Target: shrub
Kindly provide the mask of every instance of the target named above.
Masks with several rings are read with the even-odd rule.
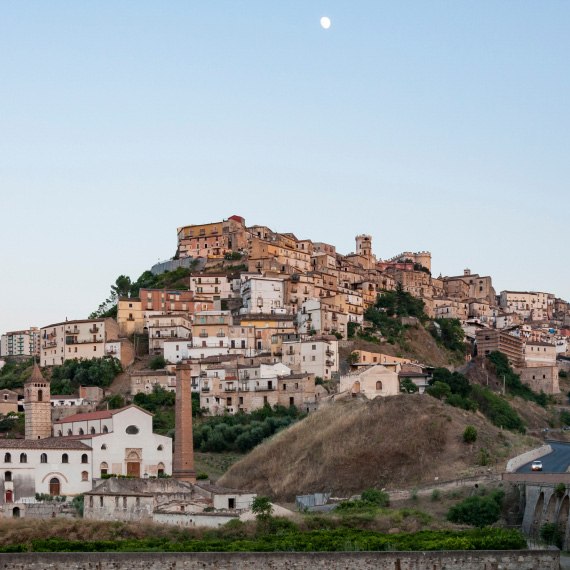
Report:
[[[466,443],[474,443],[477,439],[478,435],[477,431],[475,427],[471,425],[467,425],[463,433],[463,441]]]
[[[563,537],[558,527],[555,523],[545,523],[540,529],[540,536],[546,543],[557,546],[558,548],[562,548]]]
[[[197,480],[207,480],[209,477],[207,473],[201,472],[197,474],[196,477]]]
[[[435,502],[441,500],[441,494],[440,490],[436,489],[435,488],[432,492],[431,497],[431,501]]]
[[[388,493],[384,491],[372,488],[370,488],[361,492],[361,500],[374,505],[381,507],[388,507],[390,502]]]
[[[149,368],[153,370],[165,369],[166,365],[166,361],[163,356],[159,355],[150,360],[149,364]]]
[[[557,484],[554,490],[554,493],[559,497],[565,496],[564,495],[566,491],[566,486],[564,483],[560,483],[558,484]]]
[[[499,520],[504,493],[502,490],[497,490],[485,496],[477,495],[469,497],[463,501],[451,507],[447,514],[447,519],[453,523],[467,524],[481,528],[493,524]]]

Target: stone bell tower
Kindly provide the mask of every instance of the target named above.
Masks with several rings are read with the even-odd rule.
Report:
[[[34,363],[32,374],[24,386],[25,433],[25,439],[32,440],[41,439],[51,437],[52,433],[51,414],[50,384],[43,377],[37,363]]]
[[[178,364],[176,371],[175,429],[175,442],[173,464],[173,477],[179,480],[192,483],[196,483],[196,475],[194,469],[193,440],[192,409],[192,393],[191,384],[190,365],[184,364]]]

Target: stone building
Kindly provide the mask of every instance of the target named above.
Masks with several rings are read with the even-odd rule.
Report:
[[[340,377],[340,393],[348,393],[355,396],[361,394],[370,399],[395,395],[399,394],[400,390],[399,378],[397,373],[380,364],[376,364],[358,372]]]

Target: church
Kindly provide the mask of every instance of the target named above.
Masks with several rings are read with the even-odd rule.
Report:
[[[108,410],[74,415],[52,423],[51,418],[50,385],[42,376],[37,363],[24,387],[25,429],[25,439],[0,439],[0,491],[2,514],[6,516],[23,516],[28,505],[35,503],[36,494],[68,497],[91,491],[94,480],[110,474],[149,478],[172,473],[172,439],[152,432],[152,414],[134,405],[116,410]]]

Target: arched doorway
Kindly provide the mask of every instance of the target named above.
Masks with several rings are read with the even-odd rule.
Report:
[[[14,509],[12,511],[12,516],[15,518],[19,518],[21,514],[20,509],[19,507],[14,507]]]
[[[140,454],[133,450],[128,453],[126,458],[127,470],[127,476],[134,477],[140,477],[140,469],[141,459]]]
[[[7,490],[5,494],[5,502],[8,503],[13,503],[13,491],[11,490]]]
[[[49,492],[51,496],[59,496],[61,493],[61,487],[60,482],[58,478],[54,477],[55,478],[50,479],[49,488]]]

